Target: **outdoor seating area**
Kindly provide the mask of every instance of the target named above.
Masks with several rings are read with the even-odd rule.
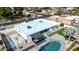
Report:
[[[43,41],[44,43],[46,38],[43,34],[39,33],[35,33],[37,34],[32,35],[32,39],[34,43],[38,45],[43,43]]]

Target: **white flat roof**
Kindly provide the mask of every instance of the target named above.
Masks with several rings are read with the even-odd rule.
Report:
[[[25,22],[15,25],[15,27],[23,32],[27,35],[31,35],[38,32],[48,28],[50,28],[56,25],[59,25],[59,23],[47,20],[43,19],[36,19],[36,20],[28,22],[28,23]],[[32,28],[28,29],[28,27],[29,26]]]
[[[52,16],[52,18],[62,18],[62,17],[55,15],[56,16]]]
[[[79,16],[68,16],[63,19],[65,19],[72,20],[78,18],[79,18]]]

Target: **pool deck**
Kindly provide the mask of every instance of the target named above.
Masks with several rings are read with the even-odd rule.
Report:
[[[42,48],[40,47],[42,47],[48,43],[48,42],[52,41],[56,41],[60,42],[62,46],[61,47],[59,50],[60,51],[65,51],[65,50],[67,46],[67,44],[66,46],[67,42],[63,36],[58,34],[55,34],[51,36],[45,36],[48,38],[44,40],[47,40],[43,43],[39,45],[37,45],[33,42],[27,44],[27,43],[23,41],[24,42],[19,45],[23,45],[23,48],[21,49],[17,49],[14,51],[21,51],[26,48],[26,49],[31,46],[33,45],[35,46],[27,51],[40,51],[38,50]],[[7,33],[6,34],[6,35],[11,37],[15,38],[17,34],[17,32],[16,32],[12,29],[11,28],[8,32],[8,30],[0,31],[1,32]],[[20,37],[18,38],[23,40],[23,38]],[[17,42],[14,43],[16,43],[16,47],[17,46]],[[21,40],[21,42],[22,42],[22,41]],[[17,47],[17,48],[18,48],[19,47]]]
[[[64,51],[66,47],[66,45],[65,38],[61,35],[57,34],[53,34],[55,35],[51,36],[51,41],[55,41],[60,42],[61,46],[62,47],[58,50],[60,51]]]
[[[28,51],[38,51],[38,50],[42,48],[40,47],[42,47],[48,43],[52,41],[55,41],[60,42],[61,46],[62,47],[58,50],[60,51],[64,51],[66,47],[65,38],[62,36],[58,34],[54,34],[56,35],[51,35],[53,36],[46,38],[48,39],[44,39],[47,40],[43,43],[37,46],[30,50]]]

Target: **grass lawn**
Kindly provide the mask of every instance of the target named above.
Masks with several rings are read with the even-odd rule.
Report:
[[[77,28],[79,28],[79,23],[78,25],[73,25]]]
[[[64,36],[64,29],[66,28],[61,28],[61,29],[55,32],[48,32],[48,36],[52,36],[52,35],[56,34],[56,33],[61,35]]]

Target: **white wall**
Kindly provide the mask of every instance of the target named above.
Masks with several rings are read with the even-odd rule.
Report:
[[[28,43],[32,42],[32,39],[29,39],[29,36],[28,36],[23,32],[17,28],[15,26],[15,29],[18,33],[19,34],[25,39],[26,39]]]

